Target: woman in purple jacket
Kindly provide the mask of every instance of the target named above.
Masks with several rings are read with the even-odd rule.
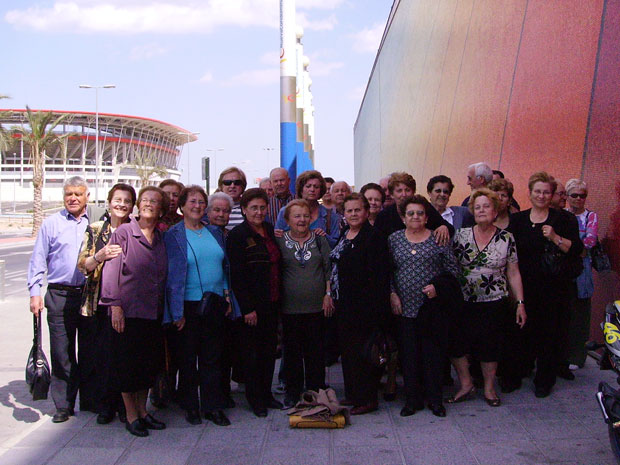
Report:
[[[127,414],[126,428],[131,434],[141,437],[148,436],[148,429],[162,430],[166,426],[146,412],[147,390],[153,385],[163,357],[161,327],[167,271],[167,255],[161,232],[155,227],[168,208],[168,198],[161,189],[151,186],[140,189],[138,200],[139,216],[120,226],[112,235],[109,243],[119,245],[122,250],[120,255],[106,263],[103,272],[100,304],[110,307],[111,322],[115,331],[112,338],[112,377],[122,395]]]

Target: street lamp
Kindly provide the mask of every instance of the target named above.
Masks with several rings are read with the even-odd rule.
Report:
[[[222,151],[225,149],[223,148],[214,148],[216,149],[207,148],[206,151],[209,152],[213,152],[214,165],[214,169],[213,169],[215,177],[217,177],[217,152]]]
[[[187,184],[189,185],[190,179],[189,181],[190,161],[190,147],[189,149],[190,138],[193,134],[195,136],[200,134],[200,132],[177,132],[178,135],[183,135],[187,136],[187,148],[188,146],[187,155]]]
[[[96,145],[95,150],[95,163],[96,167],[95,174],[95,201],[96,205],[99,205],[99,172],[100,166],[99,141],[99,135],[98,112],[98,89],[109,89],[117,87],[113,84],[109,84],[101,86],[95,86],[83,84],[78,87],[84,89],[95,89],[96,101],[95,105],[96,113],[96,130],[95,141]]]

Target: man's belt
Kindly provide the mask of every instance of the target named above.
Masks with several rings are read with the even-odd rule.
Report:
[[[73,286],[61,284],[53,283],[48,283],[48,289],[61,290],[74,293],[81,293],[83,290],[84,286]]]

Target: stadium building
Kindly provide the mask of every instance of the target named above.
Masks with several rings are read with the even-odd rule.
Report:
[[[97,178],[99,183],[99,199],[105,199],[109,188],[117,182],[125,182],[137,188],[142,186],[141,173],[152,172],[149,183],[154,184],[165,178],[180,179],[179,162],[183,144],[197,140],[196,136],[189,131],[168,123],[149,118],[105,113],[98,113],[99,167],[96,162],[96,113],[52,110],[31,110],[36,111],[51,111],[55,118],[65,115],[63,123],[54,130],[59,133],[72,133],[65,144],[55,144],[46,154],[43,201],[61,199],[60,189],[67,178],[78,175],[84,177],[91,187],[91,199],[95,199],[95,186]],[[0,180],[1,198],[5,200],[32,201],[32,166],[30,156],[30,147],[15,135],[13,146],[1,153]],[[7,130],[15,126],[27,126],[26,109],[5,109],[0,111],[0,124]]]

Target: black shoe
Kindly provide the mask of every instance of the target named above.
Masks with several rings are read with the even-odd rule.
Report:
[[[185,417],[186,421],[190,424],[193,425],[198,425],[202,423],[200,416],[200,414],[195,410],[190,410],[186,412]]]
[[[545,398],[549,396],[551,392],[551,388],[537,387],[535,389],[535,396],[538,398]]]
[[[283,405],[282,402],[279,401],[274,398],[273,398],[268,402],[267,407],[267,408],[272,409],[282,409]]]
[[[98,414],[97,419],[96,418],[97,423],[103,425],[108,424],[113,421],[115,414],[114,410],[110,409],[106,409],[106,410]]]
[[[126,428],[132,435],[140,437],[146,437],[149,435],[148,431],[141,420],[142,419],[137,419],[131,423],[127,422],[126,424]]]
[[[68,420],[70,416],[74,415],[74,413],[73,409],[65,408],[58,408],[56,412],[53,416],[52,421],[54,423],[60,423],[64,422]]]
[[[412,406],[406,404],[401,410],[400,412],[400,416],[403,417],[407,417],[415,414],[416,413],[416,409]]]
[[[224,408],[234,408],[236,407],[236,403],[232,398],[231,396],[227,396],[225,399],[224,404]]]
[[[428,408],[432,411],[433,415],[437,416],[438,417],[446,417],[446,410],[442,403],[437,403],[439,404],[428,403]]]
[[[255,416],[260,417],[260,418],[267,417],[268,413],[267,409],[262,407],[257,407],[252,409]]]
[[[215,425],[220,426],[228,426],[231,424],[229,419],[226,416],[222,410],[217,410],[213,412],[208,412],[204,414],[205,419],[212,421]]]
[[[572,372],[568,367],[569,366],[562,366],[557,372],[557,376],[563,379],[571,381],[575,379],[575,375]]]
[[[118,411],[118,417],[120,422],[123,423],[127,423],[127,420],[126,411],[123,407],[122,409]]]
[[[155,430],[162,430],[166,428],[166,424],[156,419],[155,419],[152,415],[148,414],[146,416],[141,419],[140,420],[145,428]]]
[[[299,398],[300,397],[294,398],[296,397],[290,397],[287,395],[284,400],[282,409],[284,410],[292,408],[296,405]]]

